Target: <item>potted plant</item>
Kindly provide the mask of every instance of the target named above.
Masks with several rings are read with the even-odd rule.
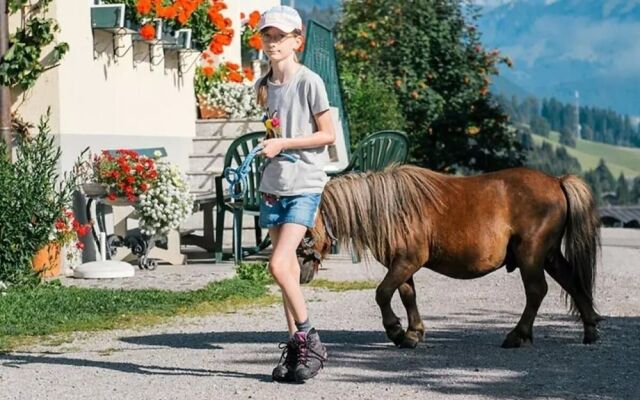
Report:
[[[61,219],[66,221],[70,217],[65,213],[71,204],[72,195],[78,186],[77,172],[75,168],[71,171],[59,174],[58,169],[61,152],[60,148],[56,146],[48,125],[49,113],[40,119],[37,135],[27,135],[17,143],[15,161],[9,159],[4,142],[0,140],[0,214],[2,218],[0,229],[0,281],[11,284],[31,286],[40,282],[40,276],[33,270],[34,255],[60,237],[55,232],[56,223]],[[54,246],[45,258],[56,258],[57,251]]]
[[[261,111],[255,100],[255,94],[251,85],[254,78],[252,70],[248,68],[240,69],[240,65],[230,62],[226,62],[214,67],[212,55],[206,52],[202,56],[203,64],[196,69],[195,87],[201,119],[220,118],[252,118],[261,116]]]
[[[78,239],[91,231],[91,224],[82,224],[76,219],[72,210],[66,209],[61,213],[60,217],[56,220],[49,237],[49,241],[37,251],[32,260],[33,269],[43,277],[50,277],[59,275],[61,267],[61,250],[65,247],[67,259],[72,264],[77,258],[78,252],[84,248],[84,244]]]
[[[136,203],[139,196],[147,191],[153,184],[158,176],[155,159],[143,156],[132,150],[120,149],[113,154],[107,151],[93,156],[91,169],[92,180],[87,182],[83,183],[83,189],[87,195],[97,194],[97,196],[105,198],[105,202],[112,205],[131,205]]]
[[[176,165],[164,160],[157,160],[157,178],[146,192],[140,195],[139,201],[136,205],[136,209],[140,217],[140,228],[142,233],[150,237],[166,235],[170,230],[177,229],[182,222],[190,215],[193,209],[194,196],[190,193],[188,184]]]

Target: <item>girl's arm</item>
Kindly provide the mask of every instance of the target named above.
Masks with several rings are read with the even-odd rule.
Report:
[[[333,126],[333,122],[330,109],[315,115],[316,124],[319,129],[311,135],[306,137],[296,138],[285,138],[267,139],[262,142],[263,147],[262,154],[269,158],[274,157],[284,150],[291,149],[299,149],[320,147],[326,145],[332,145],[335,141],[335,131]]]

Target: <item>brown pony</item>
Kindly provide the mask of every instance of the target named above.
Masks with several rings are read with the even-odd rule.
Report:
[[[367,249],[389,270],[376,291],[376,301],[380,308],[387,336],[399,347],[415,347],[424,335],[424,326],[417,308],[413,274],[424,267],[454,278],[471,280],[506,266],[509,273],[519,267],[526,295],[526,306],[519,321],[503,342],[502,347],[517,347],[532,340],[533,323],[540,305],[547,292],[545,271],[559,283],[571,301],[571,313],[580,315],[584,326],[584,343],[592,343],[598,339],[597,325],[600,319],[594,308],[593,295],[597,253],[599,249],[599,221],[590,190],[582,180],[572,175],[557,178],[524,168],[512,169],[470,177],[447,176],[414,166],[393,166],[381,172],[350,174],[331,180],[324,190],[315,228],[311,231],[314,249],[324,258],[335,240],[359,253]],[[390,300],[397,289],[408,314],[408,328],[406,333],[390,305]],[[564,255],[560,248],[564,235]]]

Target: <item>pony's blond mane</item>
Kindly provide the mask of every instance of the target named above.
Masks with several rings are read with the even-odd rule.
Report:
[[[444,207],[440,187],[445,183],[446,177],[430,170],[408,165],[389,167],[383,171],[352,174],[348,174],[330,181],[326,186],[323,193],[320,210],[341,245],[350,246],[360,255],[368,248],[376,259],[388,266],[392,261],[392,249],[404,242],[413,223],[419,220],[421,229],[428,229],[428,217],[425,206],[430,205],[432,210],[443,212]]]

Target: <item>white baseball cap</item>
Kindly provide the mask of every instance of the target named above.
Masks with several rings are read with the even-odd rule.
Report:
[[[274,27],[286,33],[290,33],[297,29],[302,30],[302,20],[298,12],[294,8],[287,6],[275,6],[262,13],[258,26],[258,30],[262,30],[268,27]]]

